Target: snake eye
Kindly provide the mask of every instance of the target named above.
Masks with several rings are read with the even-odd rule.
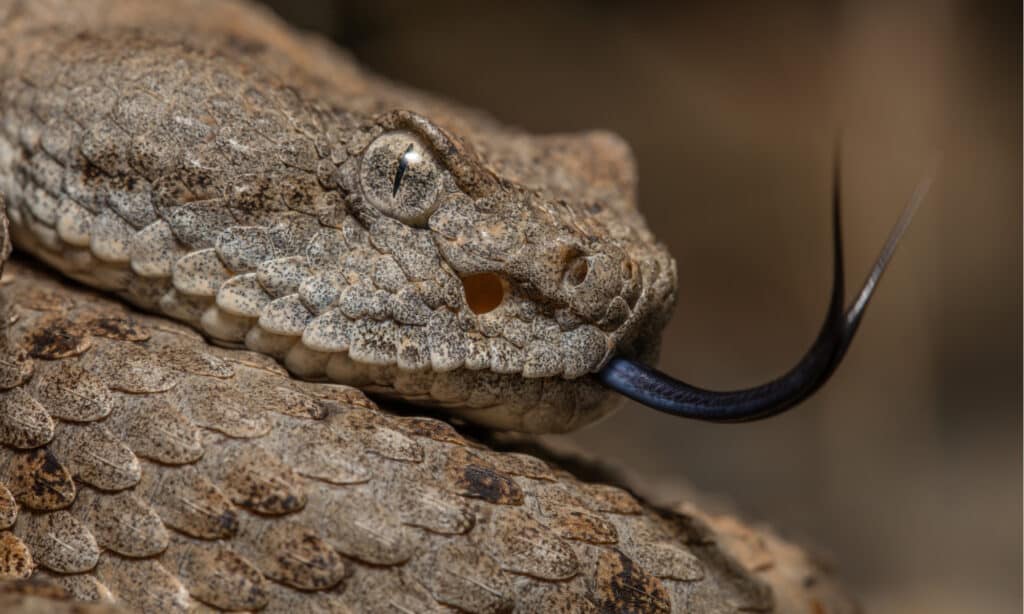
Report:
[[[414,134],[404,131],[384,133],[371,143],[364,153],[360,168],[360,180],[363,193],[370,203],[384,214],[413,226],[423,226],[439,204],[439,196],[443,183],[444,171],[427,146]]]

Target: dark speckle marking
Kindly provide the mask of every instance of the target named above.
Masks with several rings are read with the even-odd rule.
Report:
[[[222,535],[227,536],[233,536],[238,532],[239,525],[237,516],[233,510],[226,510],[219,515],[217,519],[217,525],[220,529]]]
[[[330,546],[315,535],[306,530],[287,535],[280,535],[280,539],[272,539],[274,554],[274,568],[271,572],[271,577],[288,585],[303,590],[323,590],[333,587],[343,580],[349,573],[343,559]]]
[[[31,509],[51,511],[67,507],[75,500],[76,489],[70,473],[47,448],[39,448],[30,452],[16,455],[9,468],[10,481],[8,485],[18,501]]]
[[[455,486],[458,492],[464,496],[481,499],[490,503],[502,505],[522,505],[524,498],[524,493],[513,479],[492,469],[474,464],[469,464],[461,468],[455,480]]]
[[[51,360],[62,359],[83,353],[92,345],[88,336],[81,330],[69,322],[57,319],[43,318],[25,340],[29,355],[35,358]]]
[[[20,579],[27,578],[33,573],[33,561],[28,547],[17,537],[9,531],[0,531],[0,578],[7,579]]]
[[[146,341],[150,336],[149,332],[137,324],[133,319],[126,317],[98,317],[87,323],[87,333],[97,336],[126,341]]]
[[[302,498],[290,493],[281,493],[270,491],[264,483],[251,483],[239,492],[239,496],[233,498],[233,502],[242,507],[258,514],[271,515],[281,515],[300,511],[305,505],[306,501]]]
[[[671,603],[666,589],[657,578],[646,573],[632,560],[616,549],[603,551],[598,561],[596,576],[596,599],[600,612],[613,612],[625,614],[667,613],[671,611]]]

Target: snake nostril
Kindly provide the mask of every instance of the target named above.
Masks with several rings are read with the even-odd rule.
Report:
[[[564,280],[569,286],[576,287],[583,283],[587,277],[590,271],[590,265],[588,261],[585,257],[576,257],[567,268],[564,275]]]
[[[478,315],[484,314],[494,310],[503,303],[506,293],[506,283],[504,279],[495,273],[487,272],[465,276],[461,278],[466,302],[471,311]]]

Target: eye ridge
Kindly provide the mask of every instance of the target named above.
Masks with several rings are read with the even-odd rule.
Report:
[[[400,187],[402,179],[407,171],[409,164],[409,155],[414,152],[415,144],[410,144],[400,158],[393,185],[393,189],[392,196],[395,197]]]

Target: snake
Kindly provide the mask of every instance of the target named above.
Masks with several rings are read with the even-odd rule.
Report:
[[[214,611],[418,613],[734,613],[853,614],[857,606],[827,565],[771,530],[746,524],[732,514],[713,513],[695,496],[676,506],[653,506],[597,462],[558,456],[538,447],[509,447],[432,417],[391,411],[350,386],[298,380],[265,354],[214,345],[183,324],[134,309],[113,298],[72,285],[33,263],[16,257],[6,264],[0,285],[1,347],[0,374],[0,610],[14,614],[65,612],[205,612]]]
[[[673,311],[677,290],[675,261],[646,225],[637,205],[635,164],[628,145],[610,132],[536,136],[503,125],[483,114],[386,82],[324,44],[311,49],[257,18],[197,20],[198,8],[93,1],[56,10],[47,3],[8,2],[0,82],[0,187],[7,195],[13,243],[75,280],[115,294],[141,308],[190,324],[214,342],[271,355],[299,378],[352,385],[379,396],[432,407],[491,428],[535,432],[567,432],[609,413],[622,394],[668,413],[718,422],[766,418],[799,403],[824,383],[842,359],[880,277],[919,200],[909,204],[852,307],[845,311],[837,165],[834,205],[834,289],[827,317],[816,343],[790,372],[760,387],[730,392],[707,391],[653,371],[662,329]]]
[[[626,141],[606,131],[538,136],[503,124],[486,114],[375,76],[326,40],[294,31],[267,10],[241,0],[87,0],[79,2],[0,0],[0,199],[5,206],[4,256],[13,248],[0,288],[0,581],[0,605],[21,611],[200,610],[332,611],[617,612],[853,611],[855,606],[819,562],[774,534],[688,504],[671,509],[652,505],[609,480],[583,481],[545,451],[508,449],[456,426],[535,433],[572,431],[609,413],[623,395],[673,415],[722,422],[758,419],[789,409],[819,388],[839,364],[889,259],[924,194],[921,188],[903,212],[852,307],[844,307],[838,169],[833,199],[834,289],[826,321],[810,352],[784,376],[748,391],[709,391],[678,381],[652,367],[677,296],[676,262],[647,226],[637,204],[637,167]],[[386,409],[391,401],[438,408],[457,422]]]

